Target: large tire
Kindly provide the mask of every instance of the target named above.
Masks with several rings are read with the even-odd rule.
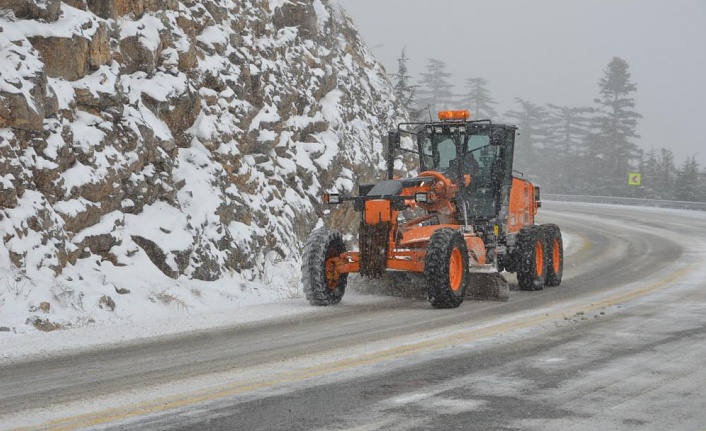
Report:
[[[302,259],[302,283],[305,296],[310,304],[318,306],[334,305],[340,302],[345,292],[348,274],[338,274],[330,264],[327,272],[327,261],[347,251],[340,232],[329,230],[325,228],[321,228],[312,232],[304,248]]]
[[[518,247],[516,259],[517,265],[517,276],[519,288],[526,291],[533,291],[542,290],[545,286],[547,271],[547,250],[545,236],[543,231],[540,226],[524,226],[520,232],[518,240]]]
[[[563,242],[560,228],[554,224],[546,224],[541,226],[545,233],[547,248],[547,272],[545,285],[549,287],[560,286],[563,274]]]
[[[427,288],[427,298],[434,308],[456,308],[463,302],[469,278],[469,255],[466,243],[461,232],[450,228],[443,228],[434,232],[426,251],[424,275]]]

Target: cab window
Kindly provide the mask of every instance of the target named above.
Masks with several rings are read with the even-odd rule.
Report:
[[[438,146],[439,158],[439,169],[447,169],[450,165],[450,161],[456,159],[456,147],[453,140],[450,138],[445,138],[439,142]]]

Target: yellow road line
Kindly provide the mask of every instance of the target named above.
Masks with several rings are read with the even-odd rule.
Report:
[[[32,427],[20,428],[15,431],[37,430],[66,431],[124,420],[229,397],[253,391],[301,381],[308,379],[390,360],[397,359],[492,337],[507,332],[530,328],[561,319],[568,314],[591,311],[619,304],[645,296],[665,288],[684,276],[697,264],[691,264],[647,286],[610,296],[589,305],[578,306],[546,313],[546,311],[514,320],[428,340],[394,347],[386,350],[363,354],[355,357],[337,360],[280,373],[276,376],[265,380],[229,384],[216,389],[203,390],[187,396],[175,396],[162,398],[152,402],[79,415],[51,421],[36,428]]]

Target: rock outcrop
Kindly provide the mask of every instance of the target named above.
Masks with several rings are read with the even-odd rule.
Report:
[[[168,277],[213,280],[232,272],[258,278],[268,255],[297,259],[303,242],[319,218],[326,217],[318,203],[320,194],[327,189],[351,190],[359,178],[373,178],[383,166],[382,137],[404,115],[395,105],[390,83],[345,16],[323,0],[266,1],[192,0],[0,0],[0,270],[28,277],[59,277],[67,284],[83,277],[89,267],[103,273],[107,265],[128,275],[143,260]]]

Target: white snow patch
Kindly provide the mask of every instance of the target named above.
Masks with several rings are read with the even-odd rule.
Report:
[[[328,11],[327,7],[319,0],[314,0],[313,5],[315,11],[317,16],[317,20],[319,31],[323,31],[326,23],[328,22],[331,17],[330,13]]]
[[[160,20],[155,16],[146,13],[140,20],[135,21],[125,18],[119,18],[120,39],[124,39],[130,37],[137,37],[140,43],[147,49],[155,53],[160,46],[161,42],[160,31],[164,30],[164,26]]]
[[[14,25],[18,26],[21,33],[26,37],[40,37],[47,38],[51,37],[64,38],[71,38],[75,36],[80,36],[88,39],[92,38],[98,29],[101,20],[89,12],[68,6],[62,2],[61,7],[61,13],[59,19],[55,22],[45,22],[24,20],[16,22]]]
[[[290,0],[269,0],[270,11],[273,13],[279,8],[286,4],[295,4]]]
[[[265,105],[258,113],[253,119],[249,127],[249,131],[258,130],[263,122],[268,123],[274,123],[278,122],[281,118],[278,113],[277,107],[270,105]]]
[[[343,120],[342,119],[340,109],[340,102],[343,95],[342,91],[338,89],[334,89],[325,95],[319,102],[321,106],[323,116],[331,125],[341,125]]]

